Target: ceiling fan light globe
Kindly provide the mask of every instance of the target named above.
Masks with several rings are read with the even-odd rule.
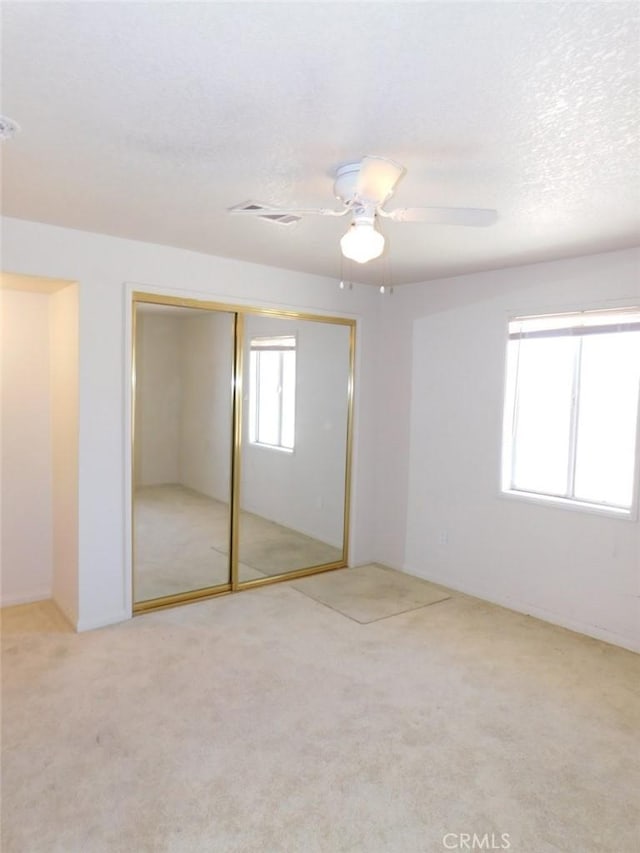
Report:
[[[379,257],[383,252],[385,245],[384,236],[369,223],[353,223],[341,239],[340,243],[343,256],[350,260],[363,264]]]

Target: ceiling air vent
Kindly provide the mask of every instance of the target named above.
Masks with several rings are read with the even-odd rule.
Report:
[[[269,213],[261,214],[257,213],[256,217],[266,220],[276,222],[283,225],[291,225],[301,220],[301,216],[290,214]],[[253,201],[248,201],[230,208],[231,211],[238,210],[256,211],[265,210],[269,210],[270,206]]]

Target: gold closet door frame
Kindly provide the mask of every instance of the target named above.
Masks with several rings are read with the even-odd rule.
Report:
[[[232,436],[230,490],[229,502],[230,508],[230,583],[135,602],[135,496],[131,500],[131,522],[132,607],[134,615],[239,591],[343,568],[348,565],[350,525],[351,481],[355,368],[355,345],[356,319],[324,315],[292,310],[240,305],[140,291],[134,291],[131,296],[132,323],[131,374],[131,473],[132,494],[135,482],[136,321],[136,305],[142,303],[191,308],[234,315],[233,332],[233,356],[231,432]],[[244,339],[244,315],[255,315],[288,319],[297,319],[349,327],[349,357],[347,391],[347,421],[344,478],[343,543],[341,559],[329,563],[252,580],[240,581],[238,569],[241,468],[243,439],[242,406]]]
[[[135,589],[135,496],[134,492],[136,479],[135,460],[135,440],[136,432],[135,421],[136,399],[136,325],[138,304],[152,304],[196,309],[229,314],[233,319],[232,349],[235,369],[235,358],[237,351],[238,315],[234,309],[218,303],[136,291],[132,293],[132,313],[131,414],[131,539],[132,551],[131,555],[132,575],[132,610],[134,615],[220,595],[229,594],[232,589],[233,567],[234,557],[230,551],[230,565],[231,569],[229,582],[136,602]],[[233,523],[232,509],[235,455],[232,441],[232,463],[229,487],[230,526],[230,549],[234,540],[232,531]],[[235,382],[232,386],[231,403],[231,433],[234,437],[236,397]]]

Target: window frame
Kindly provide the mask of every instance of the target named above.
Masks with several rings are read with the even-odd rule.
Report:
[[[498,497],[505,499],[587,513],[628,521],[637,521],[639,517],[640,491],[640,392],[637,403],[634,454],[634,466],[631,507],[625,508],[610,504],[587,501],[563,495],[513,488],[515,420],[517,416],[517,382],[511,400],[507,401],[510,330],[510,324],[515,321],[533,317],[558,317],[564,314],[586,314],[597,312],[640,310],[636,303],[596,305],[585,307],[555,307],[534,311],[507,312],[503,342],[502,427],[500,432]],[[583,335],[576,335],[579,342],[574,355],[574,371],[571,414],[571,427],[567,480],[574,492],[575,488],[577,445],[577,431],[580,400],[579,394]],[[513,419],[507,417],[507,403]]]
[[[248,353],[249,357],[248,384],[248,418],[247,441],[250,446],[265,448],[288,454],[295,454],[296,432],[295,426],[297,418],[297,359],[298,343],[297,334],[285,333],[287,334],[269,334],[257,335],[249,339]],[[256,354],[256,374],[260,369],[260,353],[268,351],[280,353],[279,371],[280,375],[280,387],[278,411],[278,444],[258,440],[259,430],[260,396],[259,384],[254,383],[253,355]],[[283,354],[291,351],[295,357],[293,415],[294,424],[293,439],[293,446],[282,445],[283,420],[283,399],[282,388],[283,384],[284,362]],[[260,348],[254,346],[254,341],[274,341],[280,339],[294,342],[292,346],[278,348],[277,346]],[[256,436],[255,440],[252,435]]]

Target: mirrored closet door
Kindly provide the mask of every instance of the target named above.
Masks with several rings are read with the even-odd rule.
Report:
[[[233,376],[235,313],[138,301],[134,302],[134,313],[133,530],[133,581],[134,605],[147,601],[171,602],[171,596],[183,597],[194,591],[230,587],[230,566],[231,516],[230,512],[233,417],[232,380]]]
[[[138,292],[133,296],[132,409],[132,547],[134,613],[347,565],[349,489],[355,323],[350,320],[217,304]]]
[[[302,318],[251,314],[244,319],[243,352],[243,418],[242,441],[238,574],[240,582],[298,573],[310,567],[340,565],[346,560],[345,521],[351,363],[351,326]]]

